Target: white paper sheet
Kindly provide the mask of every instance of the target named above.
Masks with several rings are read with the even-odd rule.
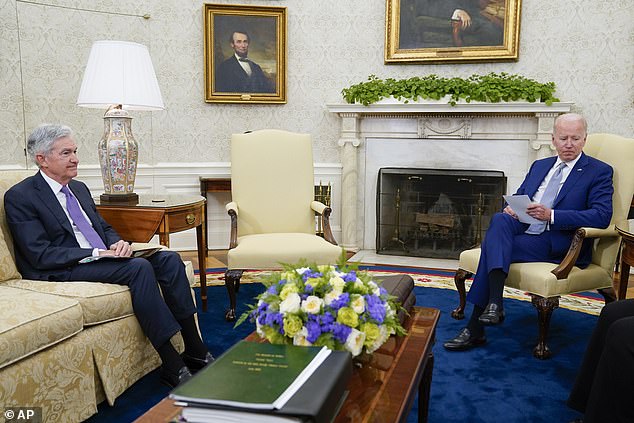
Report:
[[[532,203],[531,199],[526,195],[503,195],[504,199],[517,215],[520,222],[529,224],[536,223],[541,223],[541,221],[531,216],[526,213],[527,206]]]

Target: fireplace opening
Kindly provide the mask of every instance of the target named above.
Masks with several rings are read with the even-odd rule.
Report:
[[[472,247],[480,243],[488,226],[491,216],[503,207],[503,196],[506,192],[506,177],[502,171],[476,170],[449,170],[410,168],[381,168],[378,173],[377,196],[377,213],[376,250],[378,254],[457,259],[461,251]]]

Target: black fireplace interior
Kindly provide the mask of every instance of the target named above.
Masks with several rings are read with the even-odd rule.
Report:
[[[472,247],[480,243],[487,228],[491,216],[502,208],[503,196],[506,192],[506,178],[502,171],[476,170],[450,170],[407,168],[383,168],[379,170],[377,189],[377,237],[376,242],[378,254],[414,256],[419,257],[457,259],[461,251]]]

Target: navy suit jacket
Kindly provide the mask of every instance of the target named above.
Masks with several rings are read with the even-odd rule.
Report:
[[[77,242],[71,224],[62,207],[45,180],[38,171],[34,176],[25,179],[8,190],[5,195],[4,199],[7,222],[13,236],[16,263],[19,270],[24,278],[39,280],[68,280],[72,268],[81,259],[92,255],[92,248],[81,248]],[[108,247],[122,238],[114,230],[98,213],[95,204],[87,187],[83,182],[72,180],[68,185],[88,216],[94,228]]]
[[[555,214],[554,223],[549,225],[552,251],[554,255],[565,255],[576,229],[583,227],[607,228],[612,217],[613,173],[612,167],[605,163],[583,153],[571,171],[560,190],[552,206]],[[525,194],[532,198],[537,191],[541,183],[556,161],[556,156],[534,161],[525,179],[517,191],[517,195]],[[592,240],[586,240],[577,263],[582,266],[591,263],[591,248]]]

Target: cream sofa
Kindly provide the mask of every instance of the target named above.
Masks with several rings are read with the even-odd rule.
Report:
[[[106,399],[111,406],[118,396],[141,377],[159,366],[159,357],[143,333],[133,312],[128,288],[124,286],[85,282],[57,282],[35,281],[22,279],[14,263],[11,235],[6,224],[3,196],[7,189],[35,171],[0,171],[0,404],[4,407],[42,407],[43,422],[79,422],[96,413],[98,403]],[[182,352],[182,339],[177,334],[172,341]],[[191,263],[186,263],[190,282],[194,279]]]

